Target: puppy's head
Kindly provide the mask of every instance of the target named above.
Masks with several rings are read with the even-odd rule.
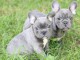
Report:
[[[53,22],[53,27],[55,31],[56,29],[56,27],[63,30],[63,31],[67,31],[70,27],[71,28],[72,23],[73,15],[76,14],[76,10],[77,4],[75,1],[71,3],[68,9],[60,9],[60,6],[58,2],[54,1],[52,5],[52,11],[54,12],[53,15],[55,12],[55,17],[51,17],[52,16],[48,17],[51,19],[52,18]],[[51,15],[50,13],[49,15]]]
[[[51,29],[52,31],[51,26],[51,22],[49,20],[48,21],[46,17],[42,17],[38,18],[35,22],[33,26],[34,31],[34,35],[35,34],[37,38],[41,38],[45,37],[50,38],[51,34],[52,34]]]
[[[34,16],[33,15],[31,23],[32,22],[33,22],[33,26],[32,24],[34,34],[37,38],[41,38],[41,39],[45,37],[50,38],[51,34],[52,34],[51,21],[46,18],[48,17],[38,17],[38,18]]]

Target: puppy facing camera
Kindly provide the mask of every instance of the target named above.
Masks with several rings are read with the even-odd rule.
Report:
[[[53,22],[49,21],[46,17],[40,17],[40,19],[39,17],[33,25],[32,24],[34,32],[34,33],[38,38],[42,38],[45,37],[50,38],[52,32],[51,23]]]
[[[53,23],[53,34],[54,32],[53,36],[59,38],[61,37],[71,28],[73,20],[73,15],[76,14],[77,3],[74,1],[71,3],[68,9],[62,9],[60,8],[60,4],[56,1],[55,0],[52,4],[52,12],[49,13],[50,16],[49,19],[52,19]],[[55,12],[55,16],[53,18],[53,16]],[[52,15],[52,16],[51,17],[51,15]]]
[[[24,54],[22,53],[30,54],[34,52],[34,51],[39,54],[44,52],[44,50],[45,46],[47,51],[48,44],[47,46],[49,38],[52,36],[52,26],[51,28],[52,24],[51,26],[52,22],[51,21],[46,18],[48,17],[37,17],[34,15],[30,15],[31,17],[30,23],[33,23],[33,25],[32,25],[28,28],[24,30],[24,31],[20,33],[12,39],[9,43],[7,47],[7,52],[10,54]]]

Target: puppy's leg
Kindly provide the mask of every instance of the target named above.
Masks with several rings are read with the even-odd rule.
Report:
[[[60,44],[61,47],[63,42],[62,40],[58,40],[60,41],[56,41]]]
[[[38,54],[42,56],[46,56],[45,52],[44,51],[43,47],[42,47],[38,45],[36,45],[34,49],[34,51]]]
[[[42,50],[44,49],[39,46],[35,46],[34,51],[39,54],[45,52]]]
[[[65,35],[66,34],[64,34],[63,36],[57,39],[59,44],[62,46],[62,42],[63,44],[62,39]]]
[[[37,53],[40,60],[45,60],[46,56],[45,52],[42,50],[44,49],[39,46],[36,46],[38,47],[34,47],[36,48],[34,49],[36,53]]]

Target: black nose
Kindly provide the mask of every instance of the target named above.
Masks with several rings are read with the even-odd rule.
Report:
[[[45,31],[42,32],[44,36],[46,33],[46,31]]]

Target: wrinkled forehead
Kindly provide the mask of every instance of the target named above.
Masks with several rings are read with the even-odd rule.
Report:
[[[37,20],[36,20],[34,25],[36,26],[40,26],[44,27],[48,25],[49,24],[50,24],[52,23],[48,21],[46,17],[39,17],[41,18],[37,18]]]
[[[35,22],[35,24],[50,24],[51,22],[45,17],[41,17],[37,18],[37,20]]]
[[[46,23],[47,23],[47,21],[46,17],[41,17],[37,18],[36,22],[39,23],[43,23],[41,24]]]
[[[48,24],[45,22],[44,23],[38,22],[40,23],[36,23],[34,26],[34,27],[43,28],[43,29],[47,27]]]
[[[73,16],[70,10],[68,9],[62,9],[55,15],[57,16],[65,18],[70,17],[72,17]]]

